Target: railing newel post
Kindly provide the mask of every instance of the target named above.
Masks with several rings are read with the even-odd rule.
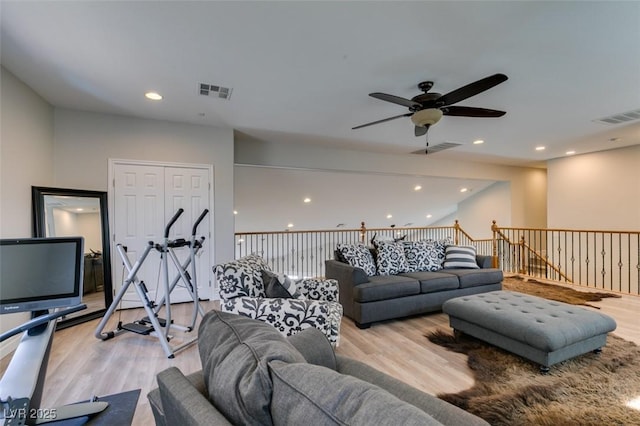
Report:
[[[496,220],[494,220],[493,219],[491,228],[492,232],[492,267],[494,268],[498,268],[498,260],[497,239],[497,232],[498,226],[497,228]]]
[[[459,221],[456,219],[454,222],[454,244],[457,245],[459,244],[459,232],[460,228]]]

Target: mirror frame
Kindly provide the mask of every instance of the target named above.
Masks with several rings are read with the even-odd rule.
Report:
[[[60,196],[83,197],[95,198],[99,199],[102,242],[102,255],[104,274],[104,288],[105,304],[104,308],[81,315],[75,316],[62,320],[57,323],[57,329],[61,329],[82,323],[103,316],[113,300],[110,245],[108,212],[107,205],[107,192],[86,190],[32,186],[33,237],[46,237],[45,214],[45,206],[44,197],[48,195]]]

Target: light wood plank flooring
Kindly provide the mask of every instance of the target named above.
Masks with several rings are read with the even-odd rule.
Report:
[[[87,399],[92,395],[106,395],[139,388],[142,390],[134,418],[133,425],[152,425],[154,420],[145,394],[156,387],[155,374],[170,366],[176,366],[186,374],[199,370],[201,366],[196,344],[177,353],[175,359],[167,359],[156,338],[127,333],[107,341],[100,341],[93,336],[99,320],[95,320],[56,332],[46,379],[43,406],[52,407]],[[426,392],[435,394],[441,392],[456,392],[470,387],[473,383],[464,355],[451,352],[429,342],[423,335],[437,329],[449,330],[447,316],[441,312],[407,319],[383,322],[364,330],[357,329],[349,318],[343,318],[340,345],[336,352],[361,360]],[[625,296],[592,303],[617,320],[618,327],[614,334],[640,344],[640,326],[637,313],[640,309],[640,296]],[[175,319],[189,318],[191,305],[175,305],[171,312]],[[141,310],[128,310],[121,313],[124,323],[142,317]],[[117,312],[104,330],[114,330],[119,316]],[[217,302],[202,302],[205,310],[218,307]],[[181,342],[182,334],[177,332],[171,343],[176,346]],[[9,357],[5,357],[0,363],[3,372]],[[187,341],[192,333],[186,333]]]

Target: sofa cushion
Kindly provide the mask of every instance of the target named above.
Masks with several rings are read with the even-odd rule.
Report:
[[[336,357],[333,348],[326,335],[321,331],[316,328],[312,327],[303,330],[286,338],[302,355],[308,363],[318,365],[335,370],[337,369],[336,362]]]
[[[377,270],[379,275],[396,275],[396,274],[408,271],[408,266],[403,247],[403,243],[399,242],[384,242],[382,241],[377,244],[377,251],[376,262]]]
[[[361,268],[370,276],[376,275],[376,267],[373,256],[368,248],[361,244],[338,244],[337,249],[349,265]]]
[[[322,425],[361,425],[384,424],[413,425],[441,425],[435,419],[416,407],[397,398],[381,388],[359,379],[338,373],[329,369],[309,364],[288,364],[278,361],[273,361],[269,363],[274,389],[271,409],[274,425],[301,425],[305,424]]]
[[[465,288],[474,287],[491,284],[501,283],[503,279],[503,274],[502,270],[493,268],[485,268],[481,269],[445,269],[446,273],[457,276],[460,284],[460,288]]]
[[[281,274],[277,274],[271,271],[263,270],[262,273],[262,278],[264,283],[266,298],[294,298],[298,299],[301,298],[301,294],[297,288],[296,283],[287,276]]]
[[[272,424],[269,406],[272,394],[272,384],[267,363],[273,360],[280,360],[286,362],[305,362],[305,358],[271,325],[239,315],[215,311],[209,311],[202,320],[199,330],[198,346],[203,369],[203,374],[208,393],[208,398],[219,411],[234,424]]]
[[[456,275],[443,272],[438,272],[425,271],[421,272],[405,273],[401,275],[418,280],[420,284],[420,293],[428,293],[441,291],[458,289],[460,286],[458,277]]]
[[[353,300],[360,303],[369,302],[380,300],[394,299],[400,297],[415,295],[420,293],[420,283],[416,280],[409,277],[398,275],[391,275],[389,276],[375,276],[369,277],[369,282],[353,287]]]
[[[443,266],[445,269],[456,268],[460,268],[479,269],[479,266],[476,261],[476,249],[472,246],[468,246],[448,245],[445,249],[445,258]]]

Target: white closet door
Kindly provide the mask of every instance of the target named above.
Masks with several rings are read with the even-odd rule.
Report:
[[[132,265],[138,260],[151,240],[154,244],[163,244],[166,224],[181,207],[185,211],[170,229],[169,240],[181,239],[190,240],[193,225],[203,210],[209,206],[210,189],[209,170],[205,168],[197,168],[115,163],[113,167],[114,185],[113,207],[114,241],[127,247],[127,255]],[[198,253],[196,261],[196,274],[200,299],[211,298],[210,231],[212,212],[209,213],[196,229],[196,237],[205,236],[203,247]],[[164,295],[164,277],[162,273],[160,252],[153,249],[146,258],[137,276],[139,280],[144,281],[150,299],[159,303]],[[120,257],[114,247],[114,268],[115,274],[113,281],[116,294],[120,289],[127,274]],[[180,280],[169,297],[172,303],[187,302],[193,300]],[[135,292],[133,285],[130,285],[127,294],[123,299],[122,308],[141,307],[142,303]],[[188,258],[190,250],[186,247],[173,249],[181,265]],[[179,272],[168,258],[169,270],[170,285]],[[186,269],[192,275],[190,266]]]
[[[121,164],[116,164],[114,168],[114,202],[113,211],[114,235],[115,243],[121,244],[126,247],[129,260],[132,266],[142,254],[149,241],[161,243],[164,226],[164,210],[165,188],[164,167]],[[153,300],[155,296],[160,261],[160,257],[155,249],[147,257],[137,275],[139,280],[144,281],[149,291],[149,297]],[[128,273],[124,266],[121,258],[114,246],[114,267],[115,275],[113,280],[115,293],[119,291]],[[134,290],[134,286],[130,285],[121,305],[122,308],[141,307],[142,303]]]
[[[204,169],[181,167],[165,167],[165,217],[169,220],[180,208],[185,209],[183,213],[171,228],[170,239],[178,239],[182,238],[188,241],[191,237],[194,223],[202,213],[209,205],[209,195],[210,187],[208,170]],[[203,247],[199,250],[196,260],[196,278],[198,286],[199,298],[210,298],[210,257],[209,253],[210,241],[210,218],[213,213],[209,212],[196,229],[196,238],[205,237]],[[183,302],[192,300],[183,285],[183,281],[179,281],[171,295],[171,302]],[[189,247],[173,249],[181,265],[189,258]],[[169,262],[169,278],[171,282],[178,273],[172,262]],[[189,274],[192,275],[192,270],[190,265],[187,269]]]

